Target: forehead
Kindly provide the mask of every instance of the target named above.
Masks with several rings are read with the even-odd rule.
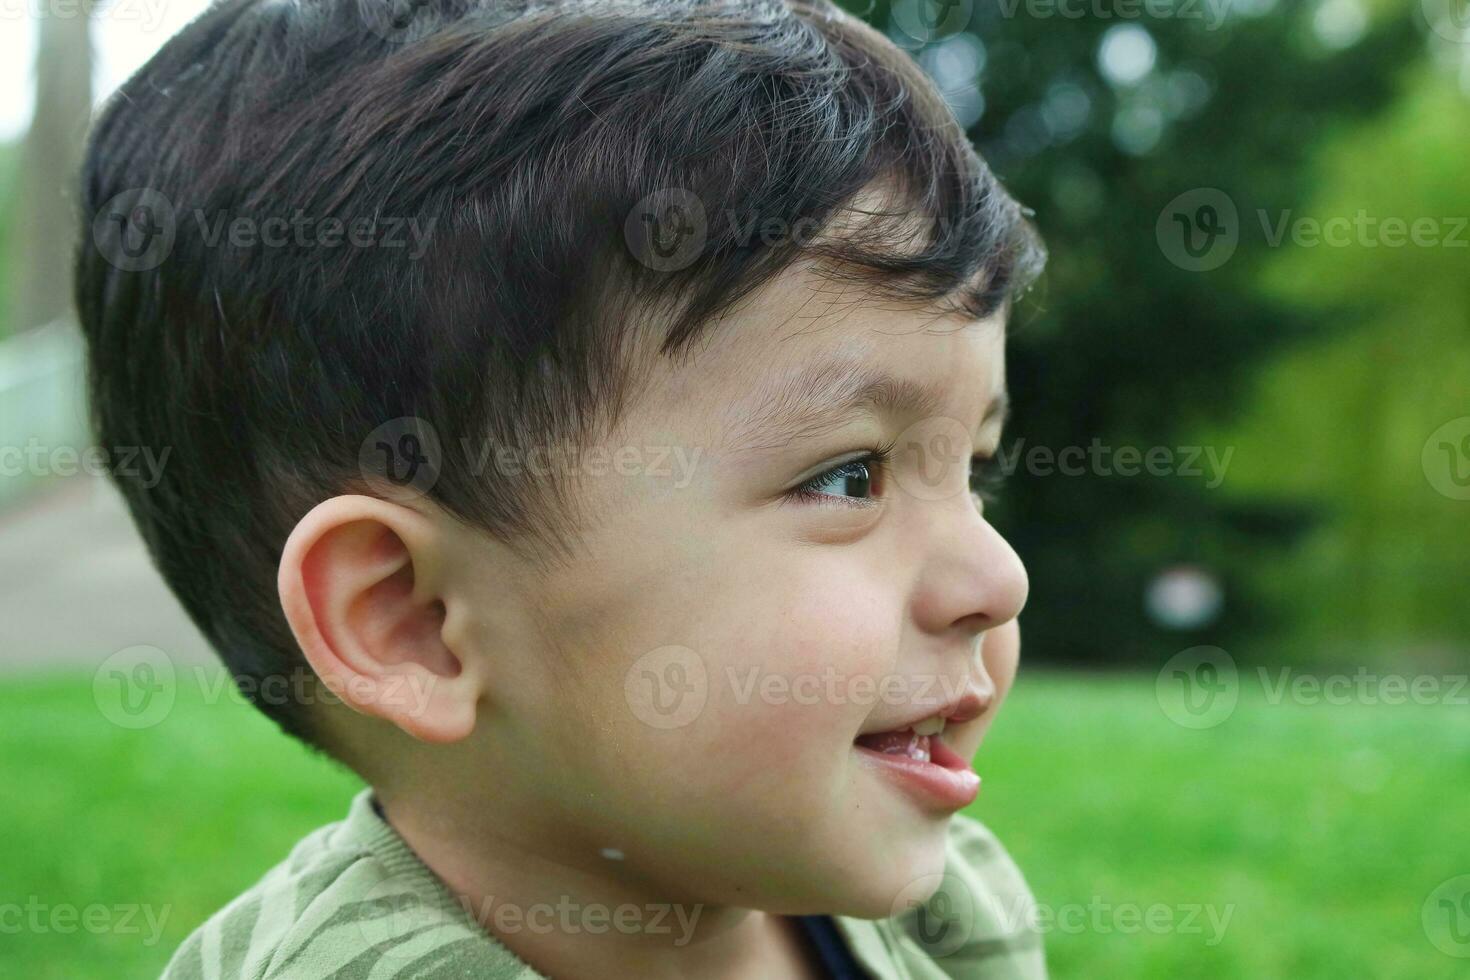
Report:
[[[911,414],[946,414],[978,421],[992,402],[1005,402],[1004,310],[983,321],[878,297],[857,285],[836,283],[809,268],[797,268],[782,274],[711,327],[690,357],[669,366],[664,385],[665,405],[687,413],[705,405],[718,412],[728,431],[744,430],[763,417],[795,411],[801,403],[872,399]]]

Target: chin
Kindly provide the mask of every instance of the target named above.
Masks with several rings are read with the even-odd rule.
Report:
[[[861,857],[848,866],[840,887],[834,890],[825,912],[835,915],[866,919],[887,918],[905,910],[911,902],[926,901],[938,887],[946,867],[946,844],[949,822],[948,818],[931,823],[926,820],[921,832],[869,843]]]

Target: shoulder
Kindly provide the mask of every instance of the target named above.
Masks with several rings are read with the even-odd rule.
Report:
[[[354,801],[347,819],[318,829],[299,842],[279,865],[197,928],[178,948],[163,975],[163,980],[289,980],[341,976],[483,977],[487,980],[520,980],[537,976],[509,951],[486,934],[440,882],[372,811],[367,790]]]
[[[947,976],[963,977],[983,976],[1000,980],[1031,980],[1046,977],[1041,937],[1035,928],[1035,900],[1021,871],[994,833],[978,820],[959,813],[952,819],[948,835],[946,869],[933,896],[891,920],[910,940],[933,958]]]
[[[1019,926],[1033,920],[1034,898],[1019,867],[993,832],[978,820],[959,813],[952,819],[947,841],[946,879],[954,879],[975,901],[977,918],[1001,920],[1000,924],[1016,923],[1017,929],[1005,929],[1006,934],[1026,932]]]
[[[893,972],[919,980],[984,977],[988,980],[1043,980],[1047,976],[1040,933],[1036,930],[1035,900],[1020,870],[992,830],[973,818],[956,814],[948,831],[946,868],[942,875],[913,884],[915,895],[896,916],[869,924],[888,956],[904,965]]]

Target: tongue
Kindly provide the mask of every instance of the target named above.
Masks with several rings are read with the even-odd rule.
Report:
[[[927,752],[929,745],[929,736],[917,736],[910,730],[867,734],[859,736],[856,740],[856,744],[877,752],[887,754],[908,754],[910,746],[917,740],[917,746]]]

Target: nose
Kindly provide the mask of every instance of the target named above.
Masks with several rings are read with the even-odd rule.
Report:
[[[921,629],[932,634],[960,633],[975,636],[1015,619],[1025,603],[1029,589],[1027,574],[1018,554],[984,517],[967,493],[956,499],[933,503],[926,540],[928,544],[915,598],[915,616]]]

